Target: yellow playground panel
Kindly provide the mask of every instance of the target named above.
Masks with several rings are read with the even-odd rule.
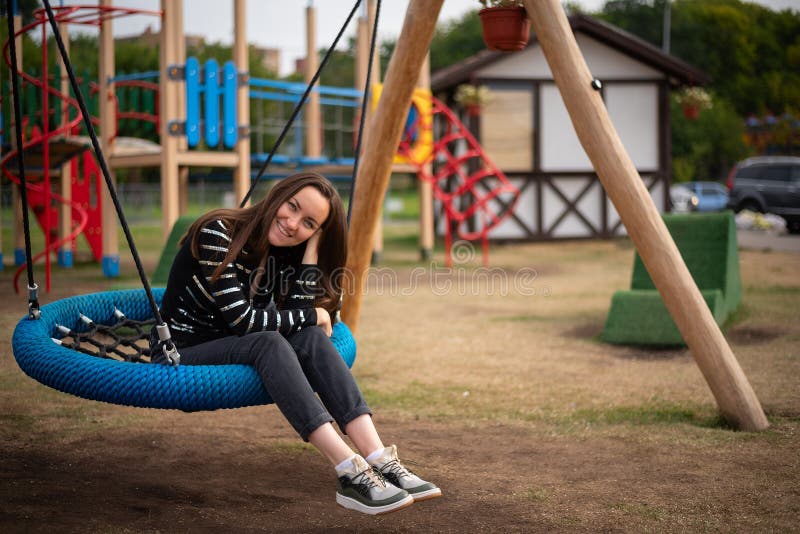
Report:
[[[433,150],[432,105],[432,91],[422,88],[417,88],[413,91],[411,106],[407,116],[402,139],[408,139],[410,143],[410,149],[407,156],[396,154],[394,158],[394,164],[400,164],[421,165],[430,158]],[[383,84],[377,84],[373,86],[372,93],[371,107],[373,111],[376,109],[383,89]]]

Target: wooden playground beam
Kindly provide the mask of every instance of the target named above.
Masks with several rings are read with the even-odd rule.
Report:
[[[68,236],[72,231],[72,205],[68,202],[63,202],[60,207],[58,236]],[[68,201],[72,201],[72,183],[71,164],[68,160],[61,166],[60,191],[62,197]],[[68,76],[65,75],[66,71],[63,58],[59,57],[58,64],[62,74],[59,87],[62,94],[69,94],[70,87]],[[61,245],[59,256],[63,262],[62,265],[72,266],[72,243],[68,242]],[[69,33],[69,26],[66,22],[59,25],[59,30],[67,55],[69,55],[70,38]],[[66,126],[70,122],[69,106],[63,105],[61,117],[57,117],[59,128]]]
[[[169,66],[177,63],[177,51],[178,31],[175,13],[183,8],[183,0],[161,0],[162,22],[160,41],[160,86],[159,97],[161,153],[161,198],[162,220],[162,240],[166,243],[173,225],[179,216],[179,167],[178,163],[179,141],[177,137],[170,134],[168,130],[169,121],[178,117],[178,82],[169,79],[167,72]]]
[[[104,17],[101,21],[98,42],[98,84],[101,89],[98,95],[100,128],[100,140],[103,152],[107,154],[113,153],[114,138],[117,122],[116,110],[114,105],[115,85],[111,80],[115,77],[115,53],[113,35],[113,19]],[[118,222],[117,215],[107,184],[103,180],[101,188],[102,193],[101,214],[102,240],[103,272],[108,277],[119,277],[119,240],[118,233],[112,230],[117,228]],[[112,186],[116,188],[116,176],[112,167],[109,171]],[[103,7],[110,7],[114,3],[110,0],[100,0],[99,5]]]
[[[239,135],[234,153],[237,157],[234,165],[234,189],[237,205],[241,202],[251,187],[251,163],[250,158],[251,146],[250,137],[249,133]],[[243,0],[234,0],[234,41],[233,58],[237,73],[249,73],[249,51],[246,32],[247,20],[247,2]],[[250,109],[249,86],[248,82],[237,85],[236,99],[237,105],[237,127],[250,124]]]
[[[386,73],[384,87],[377,108],[370,121],[369,135],[365,136],[362,146],[362,155],[352,199],[351,226],[348,236],[347,274],[344,278],[344,295],[342,318],[356,334],[366,275],[370,262],[376,227],[381,213],[381,205],[389,183],[395,151],[400,140],[413,93],[430,44],[443,0],[410,0],[400,35]]]
[[[691,276],[654,203],[612,124],[599,91],[592,88],[592,76],[581,53],[559,0],[525,0],[527,12],[581,143],[645,265],[666,306],[688,345],[718,404],[722,416],[738,429],[750,431],[766,429],[769,425],[760,403]]]
[[[424,261],[429,260],[432,256],[435,241],[434,220],[434,200],[433,185],[430,181],[418,179],[419,209],[419,243],[420,259]],[[428,91],[431,91],[430,78],[430,54],[427,54],[421,70],[418,82],[418,87]],[[423,166],[423,172],[432,176],[432,161],[427,161]]]
[[[320,94],[315,91],[310,93],[306,103],[304,112],[306,148],[305,153],[311,157],[319,157],[322,153],[322,137],[323,133],[321,121],[321,113]],[[316,9],[310,1],[306,8],[306,55],[304,68],[305,72],[305,83],[310,84],[319,66],[319,60],[316,40],[317,24]]]

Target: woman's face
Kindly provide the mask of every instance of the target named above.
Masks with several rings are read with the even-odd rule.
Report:
[[[330,211],[330,203],[316,187],[306,186],[298,191],[279,207],[274,220],[270,226],[268,238],[270,245],[285,247],[298,245],[311,237],[326,220]]]

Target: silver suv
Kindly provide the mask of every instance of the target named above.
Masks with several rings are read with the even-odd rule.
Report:
[[[758,212],[778,214],[786,220],[789,233],[800,233],[800,157],[778,156],[752,157],[736,164],[728,175],[727,186],[730,192],[728,206],[738,212],[745,209]]]

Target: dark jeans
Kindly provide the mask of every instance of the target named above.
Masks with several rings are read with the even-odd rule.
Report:
[[[317,327],[306,327],[287,338],[277,332],[258,332],[242,336],[231,336],[184,348],[178,348],[182,365],[246,364],[254,366],[265,388],[283,414],[305,442],[310,434],[324,423],[336,421],[343,432],[346,425],[358,416],[371,413],[350,371],[328,337]]]

